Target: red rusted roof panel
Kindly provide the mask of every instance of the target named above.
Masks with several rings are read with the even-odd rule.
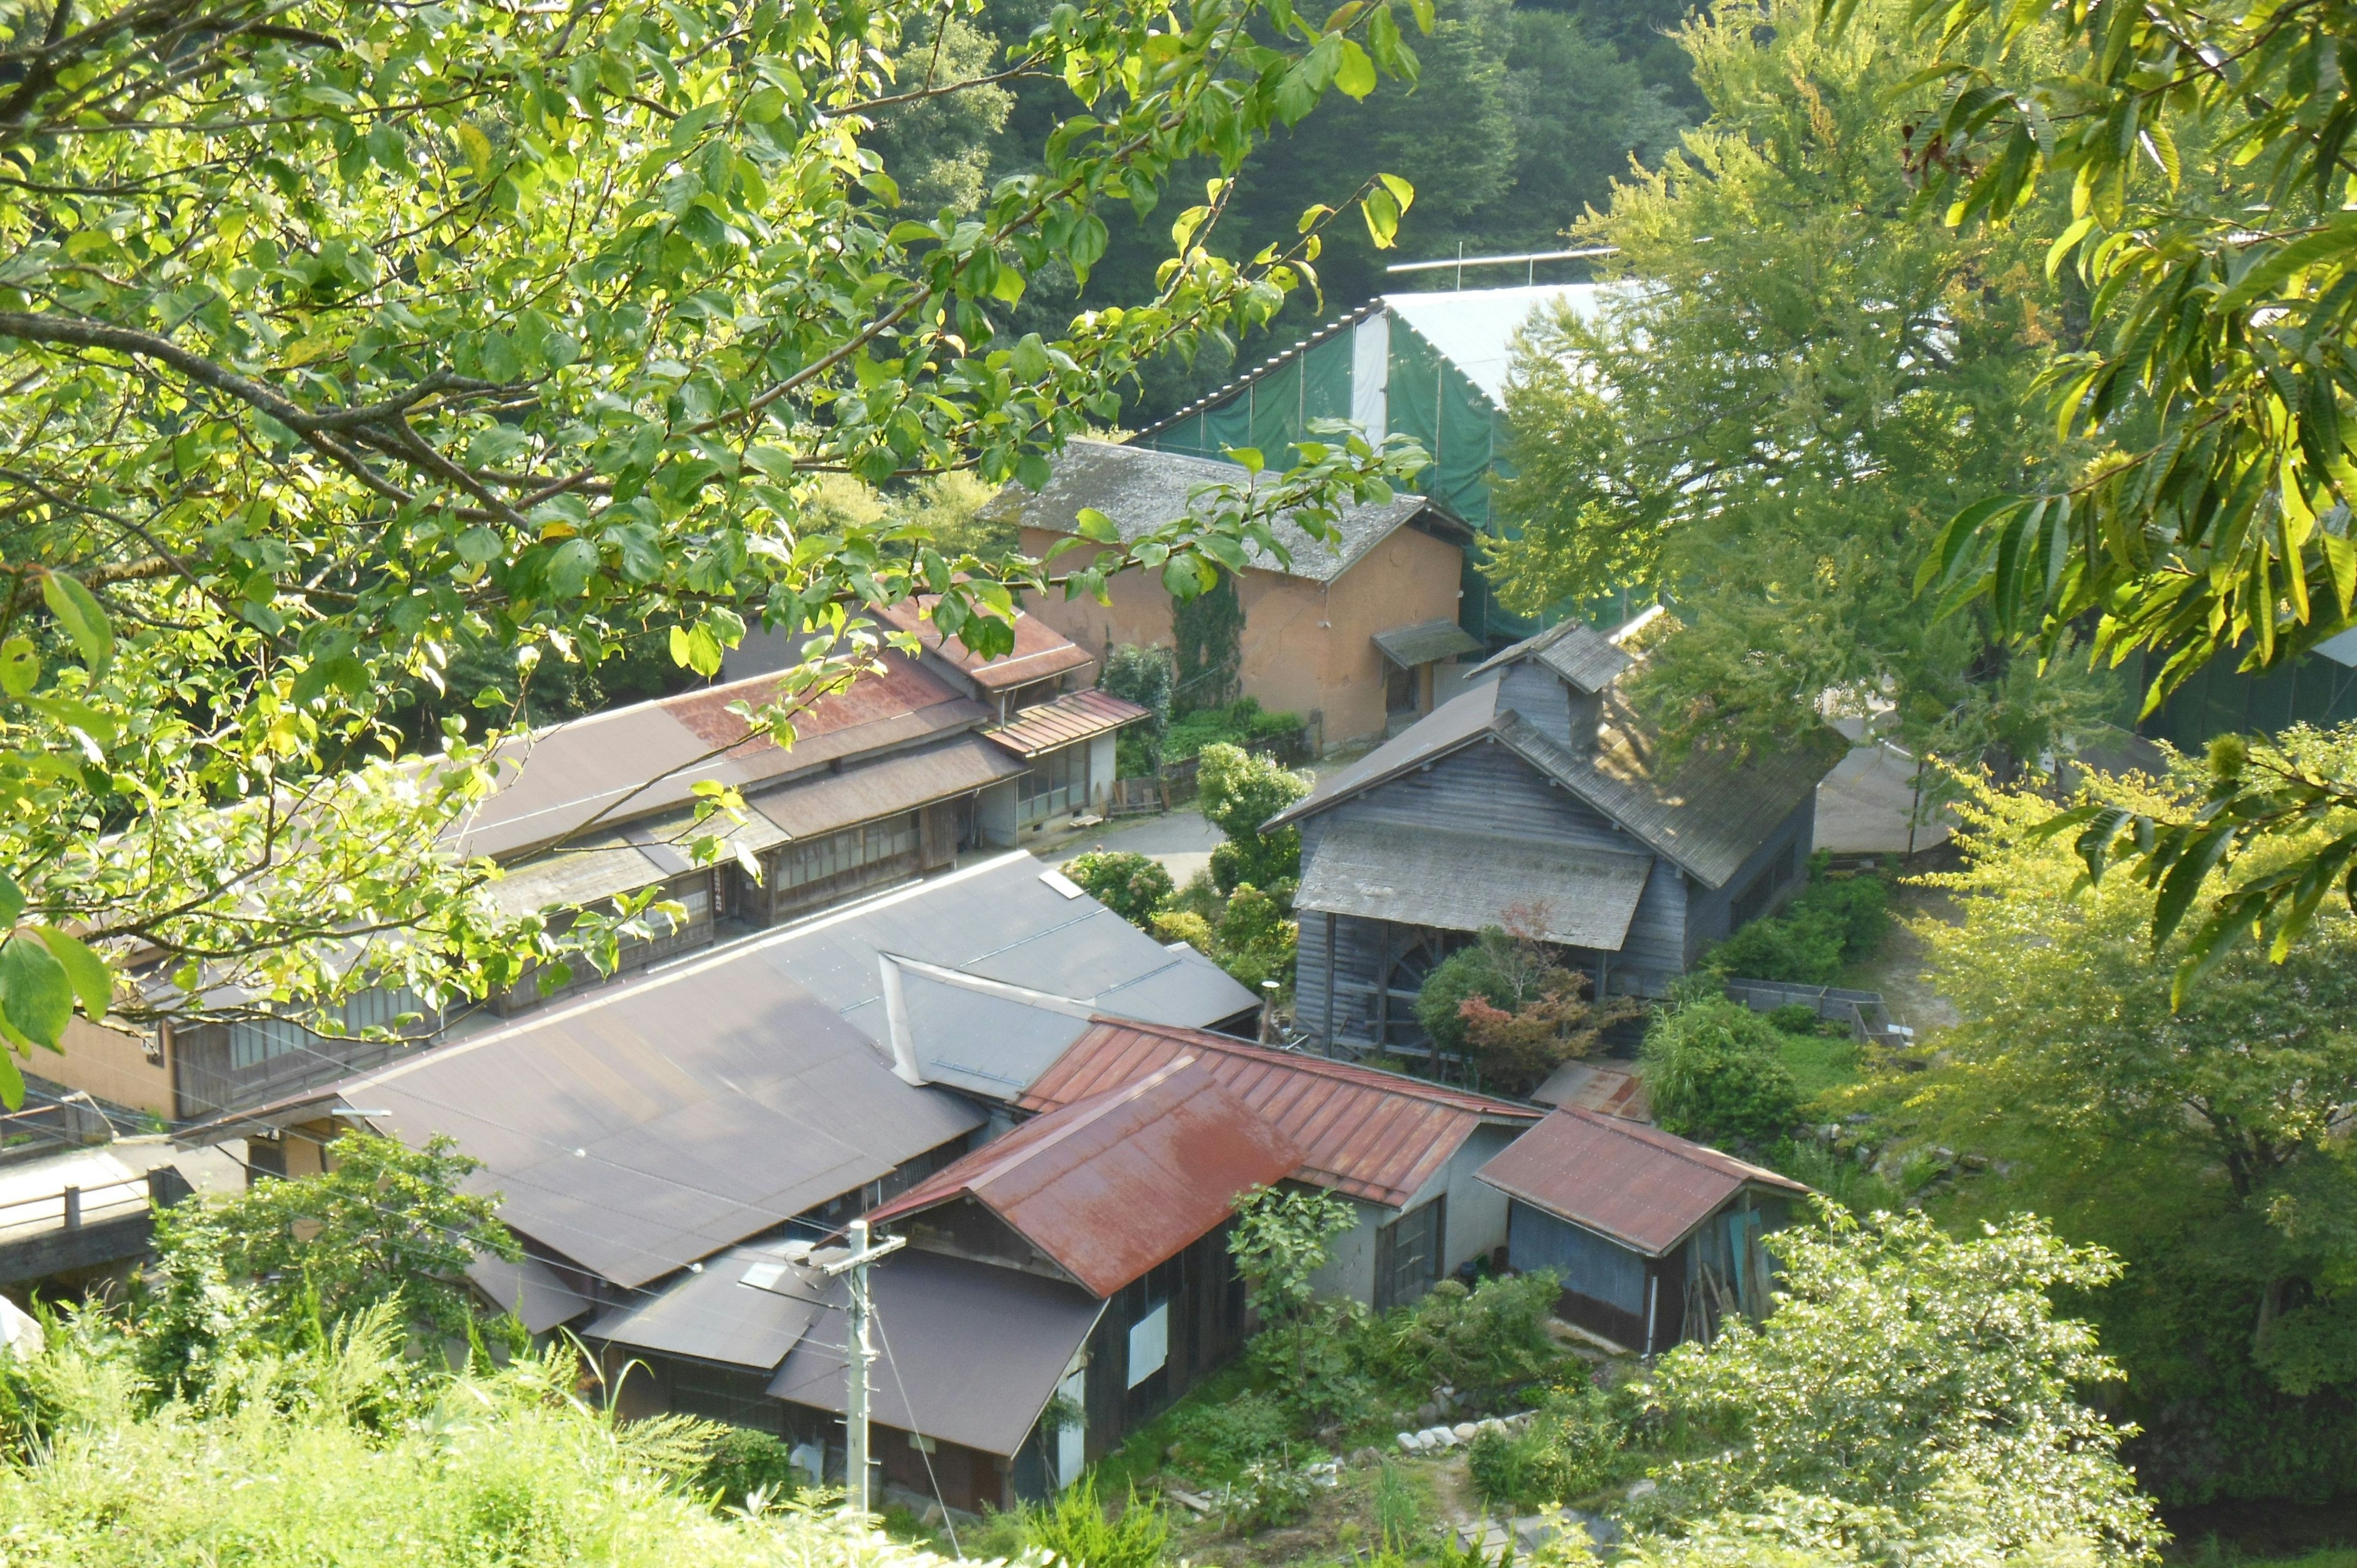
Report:
[[[1476,1127],[1486,1122],[1534,1123],[1544,1113],[1534,1108],[1351,1064],[1255,1046],[1201,1031],[1101,1019],[1025,1092],[1017,1105],[1036,1110],[1063,1105],[1138,1079],[1183,1056],[1191,1056],[1227,1090],[1301,1148],[1298,1178],[1391,1208],[1403,1207],[1445,1165]]]
[[[916,635],[924,650],[950,662],[985,691],[994,693],[1049,678],[1092,663],[1092,656],[1037,618],[1018,612],[1014,624],[1015,646],[1010,653],[985,660],[978,658],[959,640],[944,638],[928,615],[938,596],[927,596],[884,609],[881,616],[899,629]]]
[[[1480,1179],[1536,1208],[1657,1257],[1667,1253],[1746,1186],[1764,1186],[1798,1195],[1810,1190],[1801,1183],[1650,1126],[1574,1107],[1556,1111],[1481,1167]]]
[[[1097,689],[1086,689],[1020,710],[1007,724],[985,732],[994,741],[1018,755],[1030,757],[1109,732],[1149,716],[1146,709]]]
[[[870,1213],[871,1223],[893,1220],[964,1196],[979,1201],[1093,1294],[1105,1298],[1225,1221],[1238,1195],[1293,1175],[1302,1156],[1291,1140],[1221,1086],[1192,1057],[1181,1056],[1134,1082],[1057,1108],[1025,1122]]]

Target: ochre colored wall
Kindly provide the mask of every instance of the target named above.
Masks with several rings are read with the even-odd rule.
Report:
[[[1386,664],[1372,641],[1376,633],[1412,623],[1457,617],[1461,555],[1458,547],[1402,527],[1371,551],[1332,585],[1254,569],[1243,575],[1238,590],[1246,622],[1243,641],[1242,690],[1270,710],[1321,714],[1323,746],[1380,737],[1384,728],[1383,684]],[[1170,646],[1171,604],[1157,580],[1131,571],[1110,583],[1110,607],[1087,597],[1027,603],[1026,608],[1083,649],[1101,655],[1109,643]],[[1042,554],[1056,537],[1043,530],[1026,529],[1022,546],[1029,554]]]
[[[98,1100],[170,1119],[177,1115],[167,1052],[151,1063],[140,1036],[76,1018],[69,1020],[63,1039],[63,1055],[38,1051],[21,1064],[32,1073],[70,1089],[84,1090]]]

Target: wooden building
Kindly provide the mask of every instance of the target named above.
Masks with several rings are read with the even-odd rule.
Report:
[[[1576,1108],[1557,1110],[1481,1169],[1479,1178],[1509,1198],[1509,1262],[1518,1273],[1551,1269],[1564,1283],[1557,1315],[1648,1357],[1684,1339],[1710,1339],[1731,1315],[1760,1319],[1770,1310],[1773,1267],[1762,1238],[1785,1224],[1807,1187],[1782,1176],[1641,1123]]]
[[[1505,650],[1476,668],[1469,690],[1318,787],[1268,826],[1298,825],[1302,835],[1297,1019],[1321,1047],[1418,1055],[1430,1049],[1412,1008],[1426,974],[1485,927],[1500,926],[1548,944],[1603,992],[1657,996],[1734,928],[1770,911],[1805,881],[1817,785],[1845,750],[1830,729],[1783,750],[1744,757],[1702,743],[1679,758],[1617,687],[1634,660],[1607,636],[1568,622]]]

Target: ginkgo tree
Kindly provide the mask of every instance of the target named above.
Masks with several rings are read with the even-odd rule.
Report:
[[[0,1032],[14,1046],[58,1044],[72,1009],[152,1020],[235,1005],[282,1011],[374,984],[443,1001],[556,971],[648,909],[499,915],[480,893],[493,869],[450,853],[451,828],[497,786],[500,738],[536,667],[602,660],[651,630],[704,675],[752,623],[798,638],[802,658],[742,720],[790,745],[796,712],[869,668],[886,639],[868,612],[923,592],[940,628],[985,655],[1009,648],[1017,594],[1098,593],[1115,571],[1150,569],[1183,598],[1265,549],[1280,515],[1326,532],[1338,506],[1412,476],[1419,456],[1339,431],[1283,476],[1258,469],[1129,545],[1094,517],[1067,560],[989,564],[939,549],[917,525],[848,526],[805,506],[822,475],[889,484],[956,470],[1039,485],[1060,442],[1115,412],[1117,389],[1148,360],[1264,323],[1314,272],[1324,231],[1349,220],[1386,243],[1413,192],[1386,176],[1306,212],[1293,242],[1235,259],[1217,243],[1233,171],[1270,129],[1299,121],[1325,94],[1413,81],[1430,0],[1351,0],[1320,19],[1283,0],[1078,0],[1048,7],[1028,38],[961,75],[920,42],[980,12],[972,0],[128,0],[106,9],[56,0],[0,8]],[[1021,78],[1060,80],[1068,100],[1035,161],[963,210],[911,209],[877,146],[891,112]],[[1176,219],[1153,296],[1082,313],[1053,341],[1004,326],[1034,274],[1054,263],[1084,276],[1107,248],[1107,211],[1151,212],[1186,159],[1222,171]],[[387,703],[490,649],[513,678],[445,695],[439,751],[405,750]],[[716,821],[690,846],[720,852]]]

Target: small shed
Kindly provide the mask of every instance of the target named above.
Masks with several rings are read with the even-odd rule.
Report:
[[[1557,1315],[1647,1356],[1684,1339],[1709,1339],[1732,1314],[1758,1319],[1769,1312],[1773,1267],[1762,1244],[1765,1234],[1788,1223],[1792,1204],[1810,1189],[1783,1176],[1641,1123],[1569,1106],[1553,1113],[1481,1168],[1478,1177],[1509,1198],[1509,1262],[1519,1272],[1552,1269],[1564,1283]]]

